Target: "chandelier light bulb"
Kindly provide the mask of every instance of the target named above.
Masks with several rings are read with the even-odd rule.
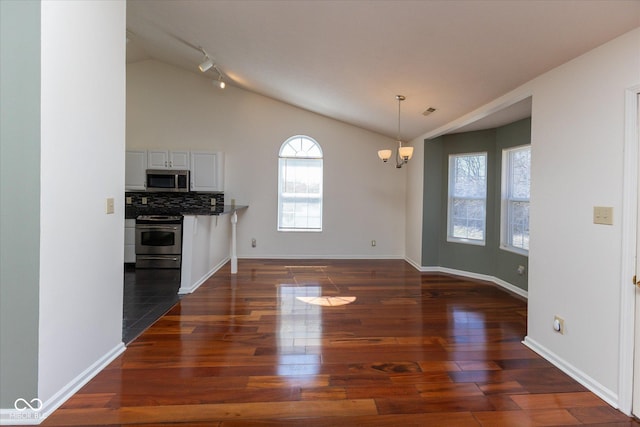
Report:
[[[386,149],[382,150],[379,150],[378,153],[378,157],[386,163],[390,158],[392,154],[392,150]]]

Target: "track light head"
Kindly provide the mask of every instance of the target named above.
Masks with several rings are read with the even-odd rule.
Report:
[[[207,56],[205,56],[205,61],[200,64],[199,67],[199,68],[201,72],[205,72],[210,69],[214,65],[212,60]]]
[[[214,79],[213,84],[221,89],[225,89],[226,85],[226,83],[222,80],[222,76],[220,75],[217,80],[215,80]]]

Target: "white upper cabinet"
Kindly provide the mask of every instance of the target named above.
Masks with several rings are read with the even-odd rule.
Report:
[[[126,151],[125,166],[125,190],[130,191],[138,191],[146,189],[147,151]]]
[[[224,152],[213,152],[191,151],[191,165],[190,169],[191,179],[191,191],[214,192],[220,192],[224,191]]]
[[[148,169],[182,169],[186,170],[189,169],[189,151],[179,151],[157,150],[148,150]]]

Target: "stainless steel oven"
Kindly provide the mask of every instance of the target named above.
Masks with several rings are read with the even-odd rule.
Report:
[[[137,217],[136,222],[136,268],[180,268],[181,264],[182,238],[182,216],[162,215],[142,215]]]

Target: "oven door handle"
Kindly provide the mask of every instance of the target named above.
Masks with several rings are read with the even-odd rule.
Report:
[[[138,224],[137,226],[136,224],[136,228],[143,230],[176,230],[179,228],[176,226],[170,226],[156,225]]]
[[[151,256],[148,255],[138,255],[138,257],[144,260],[165,260],[178,261],[178,258],[174,257]]]

